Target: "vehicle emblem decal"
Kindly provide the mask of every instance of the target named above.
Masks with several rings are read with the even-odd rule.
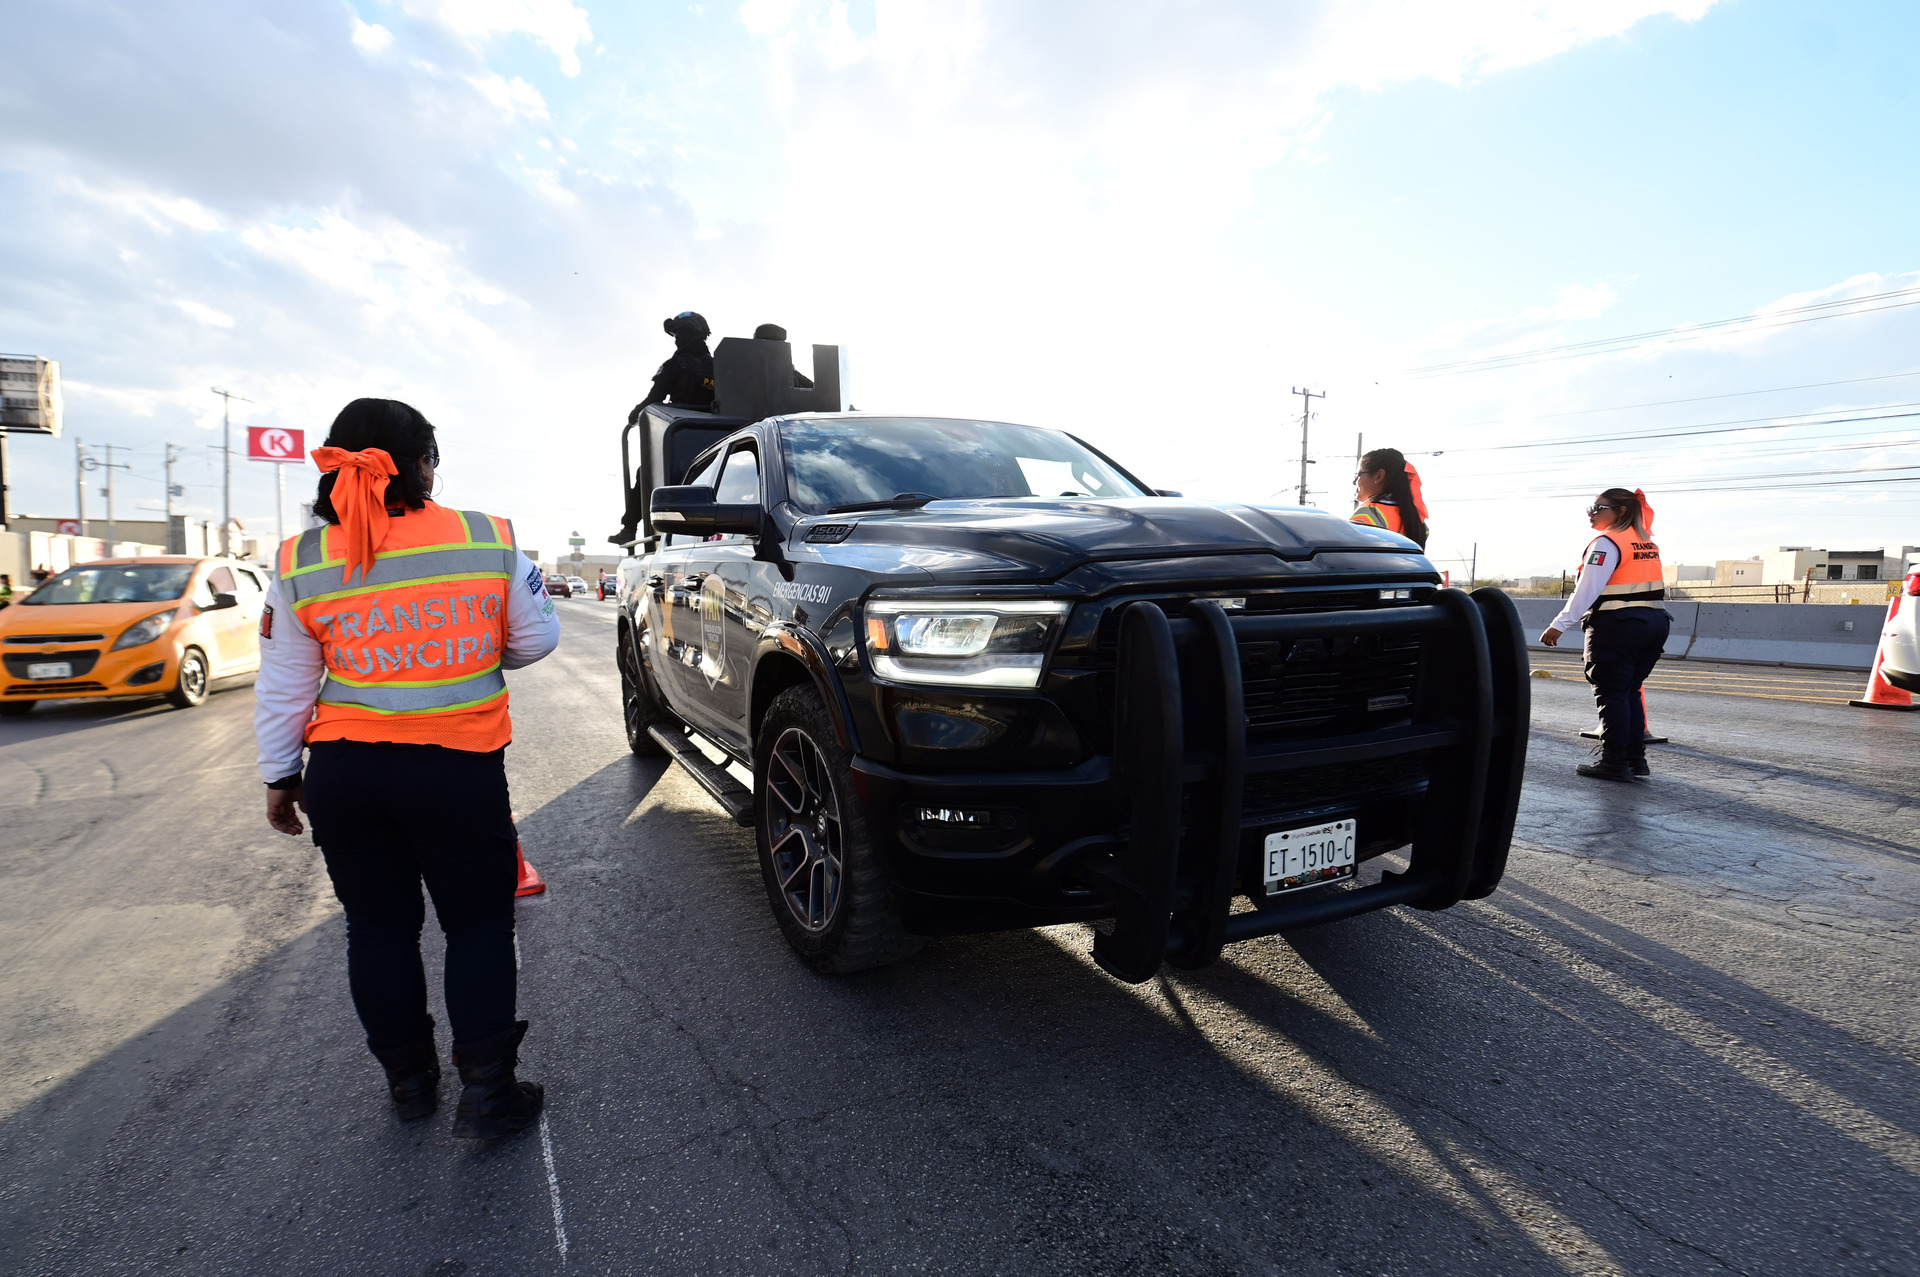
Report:
[[[725,678],[725,621],[724,608],[725,586],[719,573],[709,573],[703,581],[698,605],[702,646],[701,668],[710,690]]]

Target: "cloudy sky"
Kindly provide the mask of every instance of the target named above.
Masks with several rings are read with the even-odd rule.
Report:
[[[1020,3],[1004,0],[600,4],[590,0],[16,0],[0,113],[0,348],[62,361],[70,435],[130,449],[117,494],[126,518],[159,507],[162,445],[181,445],[187,506],[218,509],[219,384],[249,398],[236,423],[323,427],[356,394],[405,397],[441,427],[448,501],[513,516],[527,545],[549,550],[576,528],[597,545],[618,520],[617,429],[669,348],[662,317],[699,308],[723,336],[776,320],[801,341],[845,343],[861,409],[1024,420],[1078,431],[1157,484],[1211,497],[1292,500],[1300,455],[1297,386],[1317,387],[1310,501],[1345,512],[1356,437],[1416,454],[1433,506],[1435,557],[1479,555],[1482,573],[1554,572],[1576,558],[1590,493],[1617,482],[1649,489],[1667,558],[1697,564],[1794,543],[1850,547],[1920,542],[1920,277],[1915,76],[1920,9],[1896,2],[1829,5],[1764,0],[1538,0]],[[72,514],[72,441],[13,441],[15,511]],[[270,468],[238,461],[235,512],[272,529]],[[289,510],[317,477],[310,467],[289,473]]]

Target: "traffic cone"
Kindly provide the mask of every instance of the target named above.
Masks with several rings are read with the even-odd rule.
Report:
[[[1911,693],[1892,686],[1883,676],[1881,670],[1884,659],[1886,642],[1893,629],[1893,622],[1899,611],[1902,595],[1896,593],[1889,602],[1887,617],[1875,655],[1863,698],[1848,702],[1853,706],[1886,710],[1912,711],[1916,708]]]
[[[1669,738],[1653,734],[1646,713],[1645,691],[1643,686],[1640,692],[1643,712],[1643,720],[1647,725],[1643,738],[1643,744],[1657,744],[1668,743]],[[1597,740],[1604,738],[1599,728],[1584,730],[1580,734],[1582,738]]]
[[[516,841],[516,853],[518,864],[517,897],[534,895],[543,893],[548,889],[544,879],[534,867],[526,860],[521,852],[520,845]]]

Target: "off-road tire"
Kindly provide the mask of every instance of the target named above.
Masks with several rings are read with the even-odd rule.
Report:
[[[775,920],[798,957],[819,972],[841,974],[887,965],[912,955],[925,944],[923,938],[909,934],[900,921],[883,866],[853,784],[850,754],[839,744],[818,688],[804,683],[785,689],[772,701],[756,735],[754,761],[756,839],[764,883]],[[837,884],[828,907],[816,909],[813,925],[803,921],[787,890],[797,873],[783,884],[782,867],[791,868],[799,858],[795,842],[812,838],[823,874],[836,838],[839,857]],[[810,803],[816,816],[831,812],[823,835],[809,819]]]
[[[647,732],[649,726],[670,724],[674,721],[659,703],[649,676],[639,658],[637,633],[623,626],[617,640],[617,663],[620,673],[623,722],[630,751],[639,757],[661,757],[667,753]]]
[[[197,648],[187,648],[182,657],[174,690],[166,694],[166,701],[177,709],[191,709],[203,704],[210,694],[211,675],[206,658]]]
[[[0,701],[0,716],[9,717],[18,717],[30,714],[38,702],[33,699],[20,699],[14,700]]]

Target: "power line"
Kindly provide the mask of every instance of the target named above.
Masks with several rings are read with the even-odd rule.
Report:
[[[1703,494],[1764,491],[1790,491],[1863,485],[1903,484],[1920,482],[1920,475],[1899,477],[1819,480],[1808,482],[1747,484],[1736,486],[1661,487],[1657,491],[1662,494]],[[1482,497],[1453,498],[1451,503],[1494,501],[1511,501],[1521,499],[1560,499],[1592,495],[1591,488],[1572,488],[1563,490]],[[1811,474],[1854,474],[1862,471],[1846,470],[1806,473]],[[1920,467],[1894,467],[1893,469],[1920,469]],[[1758,479],[1765,476],[1741,476]]]
[[[1401,376],[1414,379],[1498,369],[1604,353],[1616,353],[1643,345],[1683,341],[1716,334],[1739,324],[1758,330],[1920,304],[1920,286],[1736,317],[1564,345],[1407,369]],[[1879,306],[1866,306],[1871,302],[1885,302]]]
[[[1920,412],[1876,412],[1856,416],[1830,417],[1815,420],[1782,420],[1778,417],[1766,417],[1714,423],[1668,431],[1636,432],[1611,436],[1597,436],[1494,445],[1477,445],[1412,454],[1430,456],[1440,456],[1452,453],[1533,449],[1686,437],[1730,433],[1738,433],[1920,417]],[[1920,408],[1920,401],[1907,403],[1880,405],[1881,408]]]
[[[1432,427],[1436,430],[1473,428],[1491,425],[1523,425],[1529,422],[1648,408],[1781,393],[1807,389],[1849,385],[1920,376],[1920,369],[1907,372],[1735,392],[1632,404],[1549,413],[1516,419],[1500,418],[1474,422],[1453,423]]]

